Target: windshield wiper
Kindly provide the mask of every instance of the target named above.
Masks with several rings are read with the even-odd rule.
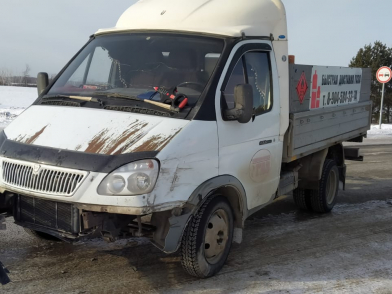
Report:
[[[163,103],[150,100],[144,100],[144,102],[160,107],[170,111],[174,111],[175,110],[171,107],[172,106],[164,103]]]
[[[102,101],[99,99],[91,97],[77,96],[59,95],[46,95],[42,98],[47,99],[62,98],[66,98],[70,99],[79,100],[90,102],[93,102],[98,103],[102,105]]]
[[[178,110],[173,109],[170,105],[159,102],[148,100],[146,100],[140,99],[134,96],[130,96],[116,93],[112,93],[96,92],[97,93],[93,93],[93,95],[98,96],[103,96],[117,98],[130,100],[134,100],[148,103],[165,109],[169,111],[173,111],[178,112]],[[66,98],[85,101],[98,103],[103,106],[103,102],[99,99],[91,97],[76,96],[60,95],[47,95],[42,98],[46,99],[65,98]]]
[[[110,97],[115,98],[126,99],[130,100],[143,101],[143,100],[136,97],[137,96],[132,96],[118,93],[96,92],[91,95],[96,96],[104,96],[110,98]]]

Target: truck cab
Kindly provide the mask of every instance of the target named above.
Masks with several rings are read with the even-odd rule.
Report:
[[[329,195],[312,197],[327,202],[318,212],[329,212],[335,203],[339,184],[344,182],[345,175],[344,154],[334,142],[297,155],[287,155],[293,121],[290,117],[288,40],[285,9],[280,0],[248,0],[239,2],[192,0],[181,6],[174,0],[151,0],[138,2],[125,11],[114,28],[99,30],[63,69],[50,85],[44,73],[39,74],[39,98],[2,132],[0,140],[1,163],[0,184],[2,201],[12,207],[15,222],[40,238],[51,236],[70,241],[100,234],[109,242],[128,235],[149,237],[153,244],[166,253],[172,253],[181,248],[182,264],[189,274],[203,278],[212,276],[223,267],[233,242],[241,243],[245,219],[282,194],[294,190],[299,207],[306,208],[310,200],[309,187],[316,191],[323,176],[329,183]],[[370,122],[364,115],[365,123],[341,140],[363,138]],[[300,171],[303,167],[317,171],[312,180],[307,181],[308,187],[299,185]],[[326,160],[335,156],[337,164],[328,166],[328,174],[323,173]]]

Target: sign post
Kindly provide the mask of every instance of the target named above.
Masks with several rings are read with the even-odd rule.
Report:
[[[379,127],[381,130],[382,124],[383,106],[385,90],[385,84],[389,82],[392,78],[392,71],[389,67],[383,66],[385,67],[381,67],[377,72],[377,80],[381,83],[383,84],[382,91],[381,103],[380,108],[380,118]]]

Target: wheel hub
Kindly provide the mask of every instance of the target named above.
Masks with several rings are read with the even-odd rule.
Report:
[[[228,218],[227,213],[223,210],[219,208],[210,218],[207,227],[205,235],[205,240],[204,244],[205,256],[209,263],[213,264],[219,261],[220,257],[224,252],[227,243],[228,237]]]

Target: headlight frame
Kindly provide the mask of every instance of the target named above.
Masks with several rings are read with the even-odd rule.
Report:
[[[155,159],[143,159],[126,164],[109,173],[101,182],[98,186],[97,193],[102,196],[136,196],[151,193],[155,187],[159,175],[160,167],[160,162]]]

